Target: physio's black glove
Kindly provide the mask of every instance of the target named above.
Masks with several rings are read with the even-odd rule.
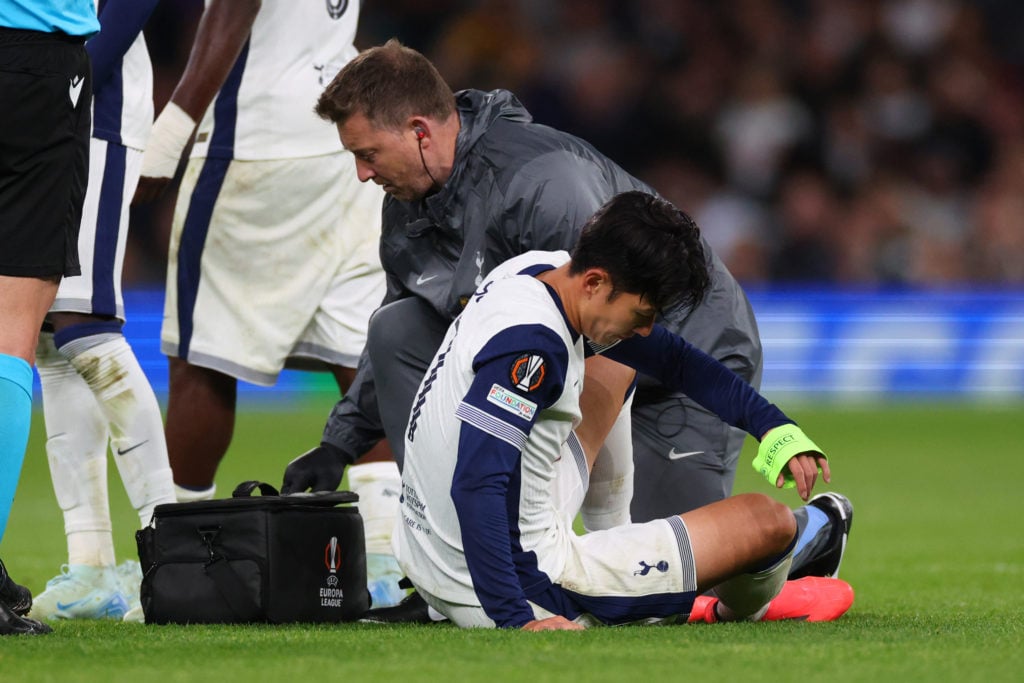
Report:
[[[281,490],[282,494],[303,492],[308,489],[314,491],[332,491],[337,490],[345,470],[346,464],[343,452],[333,445],[324,443],[306,452],[289,463],[285,470]]]

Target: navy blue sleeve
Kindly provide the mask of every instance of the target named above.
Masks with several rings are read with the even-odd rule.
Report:
[[[99,32],[87,42],[86,48],[90,56],[93,70],[93,92],[99,92],[122,62],[123,57],[144,27],[159,0],[107,0],[101,3],[99,17],[101,28]]]
[[[558,400],[563,388],[568,357],[565,345],[555,333],[541,326],[522,326],[506,330],[491,340],[477,356],[474,363],[475,378],[457,413],[462,420],[457,461],[452,482],[451,495],[460,523],[464,553],[476,593],[484,610],[499,628],[519,628],[534,619],[516,572],[512,554],[519,551],[518,511],[522,449],[540,412]]]
[[[729,424],[745,430],[759,440],[773,427],[794,422],[777,407],[769,402],[752,387],[725,366],[701,350],[659,325],[655,325],[650,335],[629,337],[601,353],[603,355],[634,368],[685,394]]]

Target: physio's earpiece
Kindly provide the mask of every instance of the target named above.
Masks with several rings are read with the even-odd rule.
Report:
[[[426,136],[426,132],[424,128],[420,126],[414,126],[413,130],[417,140],[419,153],[424,171],[431,181],[433,187],[438,187],[438,184],[428,168],[424,155],[422,141]]]

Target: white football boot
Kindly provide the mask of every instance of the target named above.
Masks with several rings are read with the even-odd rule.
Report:
[[[30,614],[33,618],[41,620],[72,619],[104,619],[121,620],[129,609],[128,601],[120,589],[116,572],[113,568],[97,567],[85,565],[63,565],[60,574],[47,582],[46,589],[34,599]]]
[[[140,591],[142,576],[141,565],[137,561],[127,560],[116,567],[116,574],[121,593],[125,596],[129,609],[122,619],[127,622],[144,623],[144,616],[140,600]]]

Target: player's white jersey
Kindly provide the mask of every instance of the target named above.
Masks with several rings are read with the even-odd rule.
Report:
[[[335,153],[342,149],[336,127],[316,116],[313,110],[318,98],[339,70],[358,53],[354,43],[360,6],[359,0],[263,0],[249,38],[224,85],[200,122],[192,152],[193,157],[214,157],[244,160],[289,159]]]
[[[518,490],[518,504],[509,505],[509,522],[517,528],[520,550],[533,553],[537,563],[529,572],[560,576],[570,550],[571,520],[558,511],[553,479],[563,455],[580,458],[586,478],[585,459],[572,431],[581,419],[579,400],[584,374],[584,339],[572,330],[545,284],[530,274],[570,260],[566,252],[529,252],[505,263],[487,276],[448,332],[417,394],[406,435],[401,516],[393,544],[400,562],[414,584],[443,599],[469,605],[479,605],[463,552],[462,530],[450,492],[457,469],[468,465],[459,462],[460,434],[466,424],[522,450],[517,477],[514,473],[508,491]],[[500,358],[501,376],[482,382],[476,370],[486,361],[494,368]],[[545,409],[530,398],[543,384],[548,390]],[[515,352],[525,348],[538,348],[537,354]]]
[[[154,116],[152,67],[144,36],[141,31],[123,57],[119,70],[115,70],[107,82],[94,92],[93,109],[93,137],[140,150],[144,150],[153,122]]]

